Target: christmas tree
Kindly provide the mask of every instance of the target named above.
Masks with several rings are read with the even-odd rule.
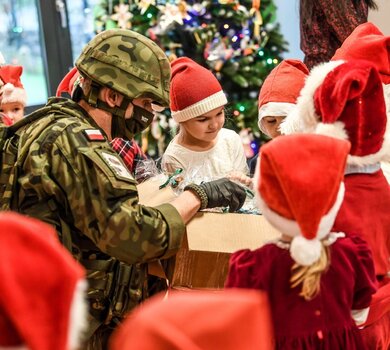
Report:
[[[132,1],[104,0],[94,7],[95,29],[97,33],[103,30],[117,27],[131,29],[150,37],[164,49],[168,57],[173,58],[187,56],[213,71],[221,83],[229,101],[226,126],[240,132],[248,158],[257,150],[261,137],[257,124],[257,96],[263,81],[268,74],[282,59],[281,55],[287,50],[287,44],[280,33],[279,25],[276,21],[276,7],[272,0],[213,0],[195,1],[175,0],[171,1],[157,0],[138,0]],[[172,136],[173,123],[168,111],[158,116],[157,119],[143,136],[142,144],[151,156],[161,155]]]

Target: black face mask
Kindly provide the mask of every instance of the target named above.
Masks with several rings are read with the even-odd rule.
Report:
[[[154,117],[153,113],[133,104],[133,114],[131,118],[127,119],[113,115],[112,132],[112,138],[119,137],[124,138],[130,140],[134,137],[134,135],[138,134],[147,128],[152,122]]]
[[[133,114],[131,118],[127,119],[126,120],[126,131],[127,131],[133,134],[133,136],[141,132],[147,128],[152,122],[154,117],[154,114],[140,107],[133,104]]]

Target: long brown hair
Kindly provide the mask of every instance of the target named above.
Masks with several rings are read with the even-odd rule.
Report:
[[[299,8],[300,13],[300,17],[301,21],[304,20],[307,25],[311,27],[313,9],[314,7],[314,1],[316,0],[300,0],[300,10]],[[367,4],[368,8],[376,10],[378,9],[378,5],[376,4],[375,0],[365,0],[366,5]],[[352,0],[353,3],[356,4],[358,0]],[[342,1],[347,1],[345,0],[339,0]]]
[[[302,284],[302,289],[299,295],[303,297],[306,300],[310,300],[316,296],[320,290],[320,281],[322,273],[327,270],[330,263],[330,258],[329,247],[321,243],[321,255],[318,261],[313,264],[309,266],[305,266],[294,264],[291,270],[292,271],[292,275],[290,279],[291,287],[293,288]]]

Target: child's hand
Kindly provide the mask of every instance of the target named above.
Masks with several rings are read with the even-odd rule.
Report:
[[[227,176],[227,178],[233,181],[235,181],[244,185],[251,189],[253,188],[253,179],[238,171],[231,171]]]

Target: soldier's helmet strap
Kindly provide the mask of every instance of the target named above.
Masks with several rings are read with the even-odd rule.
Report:
[[[95,108],[101,109],[111,113],[114,117],[125,118],[125,114],[129,104],[131,103],[131,99],[123,95],[123,99],[120,106],[116,106],[112,107],[107,104],[107,103],[103,101],[98,98],[99,91],[101,87],[98,83],[92,82],[90,91],[87,96],[83,94],[82,98],[90,105]]]

